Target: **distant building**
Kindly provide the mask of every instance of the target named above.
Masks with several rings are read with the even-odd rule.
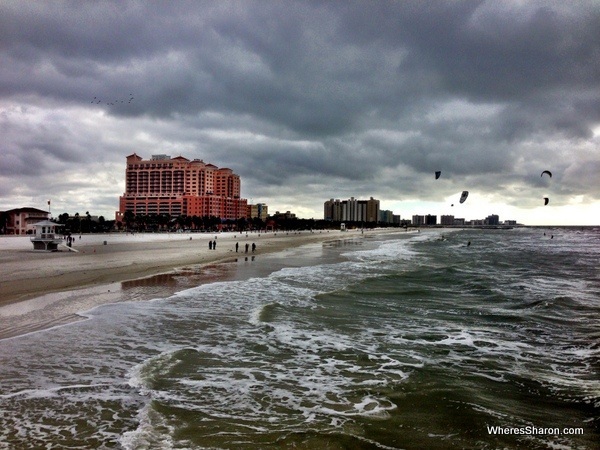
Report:
[[[381,210],[379,216],[379,222],[382,223],[386,224],[390,224],[394,223],[394,216],[393,211],[389,210]],[[398,220],[397,224],[398,222],[399,224],[399,218]]]
[[[413,215],[412,218],[412,225],[415,226],[420,226],[425,224],[425,216],[421,215]]]
[[[484,221],[485,224],[488,225],[499,225],[500,221],[499,220],[499,216],[497,215],[489,215]]]
[[[412,225],[415,226],[427,226],[436,225],[437,223],[437,215],[433,215],[427,214],[429,215],[413,215],[412,218]]]
[[[181,156],[173,158],[167,155],[153,155],[150,160],[144,160],[135,153],[127,157],[125,193],[120,197],[119,210],[116,214],[116,220],[123,221],[125,213],[129,211],[135,215],[140,214],[149,215],[168,214],[173,216],[185,215],[190,216],[213,216],[225,219],[239,219],[247,216],[247,200],[240,198],[241,183],[238,175],[228,168],[220,168],[197,159],[190,160]]]
[[[333,198],[324,203],[324,220],[329,221],[337,221],[335,222],[341,221],[341,202],[338,198],[334,200]]]
[[[425,224],[428,225],[436,225],[437,223],[437,215],[426,215],[425,218]]]
[[[379,217],[380,205],[380,201],[370,197],[370,199],[365,201],[366,205],[366,215],[364,219],[367,222],[377,222]]]
[[[43,221],[48,220],[51,214],[47,211],[29,207],[25,207],[9,210],[4,212],[6,219],[6,223],[4,227],[4,233],[10,235],[22,235],[34,233],[35,229],[34,224]]]
[[[268,206],[262,202],[257,204],[247,205],[247,218],[252,219],[257,218],[266,221],[268,216]]]
[[[283,220],[288,219],[294,219],[296,218],[296,214],[289,212],[291,211],[287,211],[284,213],[282,213],[278,211],[276,211],[273,217],[275,219]]]
[[[453,221],[453,225],[458,226],[464,226],[465,224],[465,219],[463,218],[454,218]]]
[[[324,219],[334,221],[372,222],[376,223],[379,219],[380,209],[380,201],[372,197],[368,200],[359,200],[353,197],[343,201],[331,199],[324,203]]]
[[[466,222],[466,225],[476,226],[480,226],[485,224],[483,219],[475,219]]]
[[[441,225],[448,226],[454,225],[454,216],[452,215],[442,215],[440,219],[440,221]]]

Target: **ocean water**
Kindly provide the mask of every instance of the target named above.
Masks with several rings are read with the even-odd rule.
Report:
[[[135,300],[102,306],[83,313],[87,320],[0,341],[0,449],[460,449],[600,449],[600,229],[526,229],[506,230],[442,230],[342,240],[290,250],[280,255],[257,255],[256,260],[233,263],[229,269],[240,272],[232,280],[207,282],[162,298],[139,299],[153,290],[136,290]]]

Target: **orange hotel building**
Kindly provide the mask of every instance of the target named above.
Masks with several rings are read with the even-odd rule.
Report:
[[[116,213],[116,221],[123,221],[123,215],[127,210],[137,214],[169,214],[173,216],[185,215],[190,216],[215,216],[224,219],[239,219],[247,216],[247,199],[240,198],[240,177],[228,168],[219,168],[211,164],[207,164],[198,159],[190,160],[181,156],[173,158],[166,155],[153,155],[150,160],[146,160],[134,153],[126,158],[126,184],[125,191],[119,202],[119,209]]]

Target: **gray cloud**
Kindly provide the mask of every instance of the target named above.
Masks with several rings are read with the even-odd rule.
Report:
[[[111,215],[123,188],[124,159],[127,154],[177,153],[231,168],[242,176],[244,195],[259,202],[263,196],[276,204],[298,205],[319,215],[324,198],[375,195],[394,202],[411,197],[431,201],[465,187],[491,196],[501,188],[509,205],[537,205],[540,189],[548,188],[555,204],[567,204],[575,197],[591,202],[600,200],[600,184],[596,182],[600,120],[600,9],[598,2],[363,2],[136,2],[56,2],[4,2],[0,7],[0,119],[1,141],[0,190],[10,207],[34,197],[45,185],[55,197],[72,198]],[[102,186],[96,203],[72,171],[75,166],[96,174]],[[542,186],[537,173],[550,166],[555,174],[552,186]],[[438,183],[424,183],[436,169],[445,174]]]

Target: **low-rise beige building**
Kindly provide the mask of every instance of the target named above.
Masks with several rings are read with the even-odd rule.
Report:
[[[262,202],[257,204],[252,204],[247,206],[248,213],[247,216],[248,219],[252,219],[257,218],[266,221],[268,216],[268,206]]]

